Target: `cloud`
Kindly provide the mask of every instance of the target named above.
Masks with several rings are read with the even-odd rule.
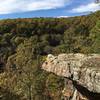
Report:
[[[57,18],[68,18],[70,16],[57,16]]]
[[[63,7],[67,5],[68,3],[69,5],[70,0],[0,0],[0,14],[5,14],[19,12],[29,11],[40,10],[53,9]]]
[[[100,5],[92,2],[93,3],[90,3],[86,5],[80,5],[79,7],[75,8],[74,8],[69,12],[79,13],[90,12],[90,11],[94,12],[98,10],[100,10]]]

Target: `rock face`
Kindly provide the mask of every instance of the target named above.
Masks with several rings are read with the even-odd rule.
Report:
[[[46,70],[46,71],[55,73],[55,74],[60,76],[65,77],[72,80],[73,81],[82,86],[91,92],[96,93],[100,93],[100,56],[99,54],[95,54],[87,55],[81,54],[77,53],[79,54],[59,54],[58,56],[54,56],[50,54],[48,56],[42,66],[42,69]]]

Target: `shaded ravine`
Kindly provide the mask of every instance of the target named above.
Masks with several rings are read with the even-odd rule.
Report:
[[[65,81],[66,80],[72,81],[73,86],[81,95],[82,93],[82,96],[87,98],[89,100],[100,100],[100,93],[92,92],[88,90],[88,89],[81,85],[76,82],[78,81],[75,81],[70,78],[64,77]],[[72,97],[71,100],[73,100]],[[74,91],[75,91],[75,90],[74,89]],[[75,98],[75,100],[76,100],[76,99]],[[79,98],[79,100],[80,100],[80,99]],[[83,100],[83,99],[82,98],[82,100]]]
[[[77,83],[77,82],[70,79],[72,81],[73,85],[77,90],[79,92],[88,99],[91,100],[100,100],[100,93],[97,93],[89,91],[88,89]]]

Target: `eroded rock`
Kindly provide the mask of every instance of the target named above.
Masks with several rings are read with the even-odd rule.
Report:
[[[100,93],[100,55],[98,54],[85,55],[83,54],[77,53],[79,54],[74,54],[70,53],[72,54],[61,54],[57,56],[52,56],[54,55],[49,54],[45,62],[43,63],[42,68],[43,69],[49,72],[52,72],[56,74],[57,75],[64,77],[69,78],[74,81],[75,81],[80,85],[81,85],[87,89],[91,92],[98,93]]]

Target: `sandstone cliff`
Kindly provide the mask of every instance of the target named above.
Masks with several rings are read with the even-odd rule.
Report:
[[[82,88],[85,88],[92,93],[97,93],[99,97],[100,91],[100,55],[96,54],[87,55],[81,54],[77,53],[79,54],[61,54],[57,56],[52,56],[54,55],[49,54],[42,66],[42,69],[46,70],[46,71],[55,73],[55,74],[60,76],[65,77],[73,81],[74,82],[73,85],[76,85],[74,84],[75,82],[79,85],[84,87]],[[99,100],[100,100],[100,98],[98,99]],[[74,98],[73,100],[75,100]]]

